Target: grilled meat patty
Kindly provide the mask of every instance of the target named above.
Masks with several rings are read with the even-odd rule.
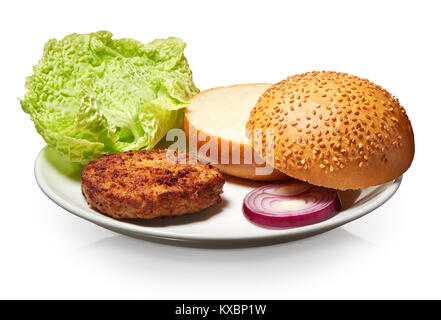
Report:
[[[91,162],[83,168],[81,181],[83,194],[91,207],[116,219],[133,218],[151,219],[157,217],[182,215],[199,211],[221,201],[220,195],[225,181],[218,169],[210,165],[197,162],[193,157],[186,153],[164,149],[154,149],[156,150],[131,151],[122,153],[105,155]]]

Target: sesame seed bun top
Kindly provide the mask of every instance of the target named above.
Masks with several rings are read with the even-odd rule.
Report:
[[[321,71],[304,73],[290,77],[270,87],[260,98],[251,112],[247,125],[248,131],[263,130],[262,146],[258,151],[265,157],[267,153],[265,137],[268,130],[274,132],[274,167],[288,175],[312,184],[342,190],[363,188],[388,182],[400,176],[409,168],[414,156],[414,137],[410,121],[398,100],[381,87],[365,79],[343,73]]]

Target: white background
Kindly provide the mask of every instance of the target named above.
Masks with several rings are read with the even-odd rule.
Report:
[[[0,264],[0,298],[86,298],[205,299],[384,298],[440,298],[441,273],[440,144],[441,108],[441,7],[439,1],[274,1],[109,1],[1,1],[0,8],[1,177]],[[178,247],[133,239],[105,230],[70,214],[51,202],[39,189],[33,177],[33,162],[45,143],[36,132],[28,115],[22,112],[17,97],[23,96],[25,79],[41,56],[44,43],[51,38],[59,39],[72,32],[87,33],[103,29],[112,31],[115,37],[130,37],[146,42],[160,37],[177,36],[187,41],[186,55],[193,71],[196,84],[201,90],[216,86],[252,82],[276,82],[290,75],[311,70],[329,70],[342,71],[367,78],[383,86],[398,97],[411,118],[416,138],[416,156],[397,193],[389,202],[365,217],[325,234],[295,242],[257,248],[215,250]]]

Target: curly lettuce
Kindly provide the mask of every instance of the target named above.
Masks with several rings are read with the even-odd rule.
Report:
[[[145,148],[152,149],[170,129],[182,126],[183,109],[191,97],[199,91],[193,83],[192,73],[184,54],[185,43],[179,38],[158,39],[146,44],[130,39],[112,39],[112,33],[105,31],[100,31],[95,33],[85,34],[72,34],[59,41],[53,39],[48,41],[44,48],[43,57],[33,69],[34,73],[26,79],[25,87],[28,90],[20,101],[24,111],[29,114],[38,132],[48,144],[68,161],[74,164],[84,165],[104,154]]]

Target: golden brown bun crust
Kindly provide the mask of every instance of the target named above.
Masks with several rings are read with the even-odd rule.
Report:
[[[257,181],[274,181],[287,180],[292,178],[279,171],[274,169],[271,174],[265,175],[256,175],[256,167],[264,167],[264,165],[258,165],[254,163],[252,164],[213,164],[213,166],[219,169],[222,173],[233,176],[241,178],[246,179]]]
[[[414,156],[414,137],[410,121],[398,100],[381,87],[365,79],[343,73],[321,71],[305,73],[290,77],[274,85],[263,94],[251,112],[247,125],[248,130],[261,129],[264,133],[268,129],[272,129],[275,135],[274,152],[274,167],[279,170],[295,178],[306,181],[312,184],[342,190],[364,188],[385,183],[399,177],[409,168]],[[265,156],[265,142],[260,153]]]
[[[249,84],[244,84],[213,88],[203,91],[196,95],[192,98],[184,116],[184,128],[187,138],[189,138],[191,131],[198,136],[202,134],[207,137],[207,141],[210,139],[217,139],[218,151],[216,158],[208,152],[207,157],[201,160],[210,162],[214,166],[218,168],[222,173],[241,178],[258,181],[277,181],[290,179],[290,177],[275,169],[273,169],[271,174],[262,175],[256,174],[256,168],[261,167],[265,167],[265,164],[261,165],[257,164],[253,156],[251,164],[244,164],[244,156],[245,144],[240,142],[225,139],[219,135],[214,136],[209,134],[203,130],[193,125],[189,115],[189,109],[191,109],[191,104],[205,95],[209,95],[216,92],[219,92],[233,88],[237,89],[251,87],[264,87],[261,92],[264,92],[265,88],[272,85],[268,83],[253,83]],[[228,164],[221,164],[221,146],[226,144],[229,146],[229,150],[239,150],[240,158],[240,163],[236,164],[233,164],[232,154],[229,155]],[[198,139],[197,144],[198,151],[206,142]],[[243,134],[245,137],[245,124],[244,122]],[[228,117],[235,116],[228,113]],[[210,104],[205,107],[209,108]],[[232,94],[228,92],[225,94]]]

